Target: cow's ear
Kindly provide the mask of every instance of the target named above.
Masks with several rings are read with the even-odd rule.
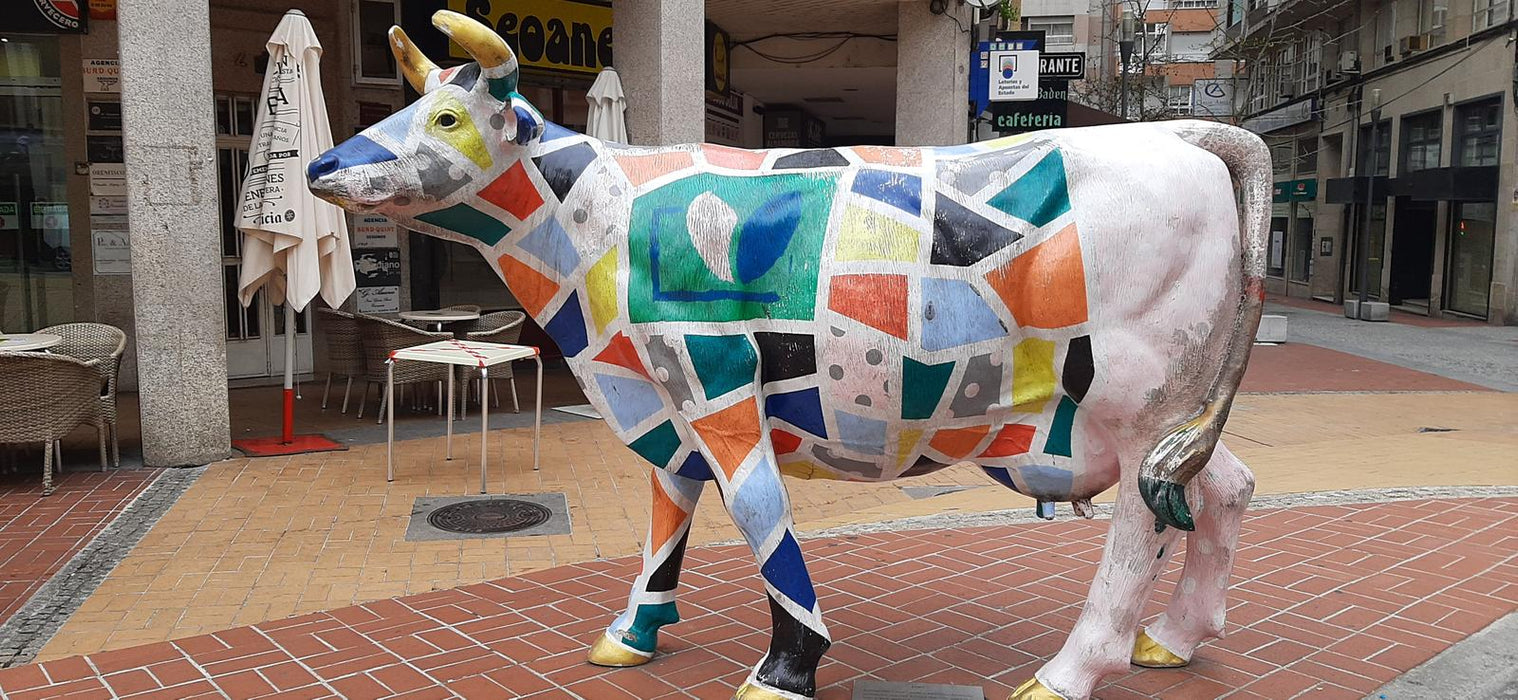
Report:
[[[502,135],[504,139],[512,141],[523,146],[541,136],[544,130],[546,121],[538,111],[520,94],[513,92],[502,106],[502,115],[505,121]]]

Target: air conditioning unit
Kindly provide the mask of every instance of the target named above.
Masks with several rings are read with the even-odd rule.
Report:
[[[1413,53],[1422,51],[1428,49],[1428,37],[1425,35],[1411,35],[1400,38],[1398,49],[1400,55],[1405,57]]]
[[[1360,71],[1360,64],[1358,52],[1354,51],[1344,51],[1339,54],[1338,72],[1344,74],[1358,74]]]

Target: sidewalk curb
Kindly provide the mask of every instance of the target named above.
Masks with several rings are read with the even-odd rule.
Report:
[[[1518,612],[1509,614],[1456,644],[1366,696],[1366,700],[1403,700],[1434,697],[1479,699],[1512,697],[1518,689]]]

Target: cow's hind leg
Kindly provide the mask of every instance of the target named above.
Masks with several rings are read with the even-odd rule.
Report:
[[[1254,478],[1249,469],[1219,442],[1207,467],[1202,471],[1196,484],[1200,497],[1200,508],[1197,513],[1196,530],[1187,534],[1187,550],[1182,577],[1165,613],[1135,640],[1131,662],[1144,667],[1175,667],[1187,664],[1200,643],[1223,634],[1227,591],[1243,516],[1254,490]]]
[[[1171,527],[1156,533],[1155,520],[1134,484],[1136,458],[1131,454],[1123,454],[1123,474],[1113,518],[1109,528],[1102,560],[1081,613],[1069,637],[1059,653],[1013,694],[1012,700],[1086,699],[1102,676],[1128,669],[1132,643],[1142,609],[1169,556],[1178,544],[1180,532]]]
[[[648,536],[645,544],[642,571],[633,586],[627,608],[593,644],[589,654],[590,663],[601,666],[620,667],[641,665],[654,656],[659,627],[680,620],[674,599],[687,542],[689,526],[705,482],[672,474],[662,469],[653,469],[651,480],[652,511]]]

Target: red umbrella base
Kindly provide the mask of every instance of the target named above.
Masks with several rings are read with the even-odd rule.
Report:
[[[347,446],[318,434],[308,434],[304,435],[294,435],[291,443],[284,443],[280,437],[249,438],[231,441],[232,446],[250,457],[263,457],[318,452],[348,450]]]

